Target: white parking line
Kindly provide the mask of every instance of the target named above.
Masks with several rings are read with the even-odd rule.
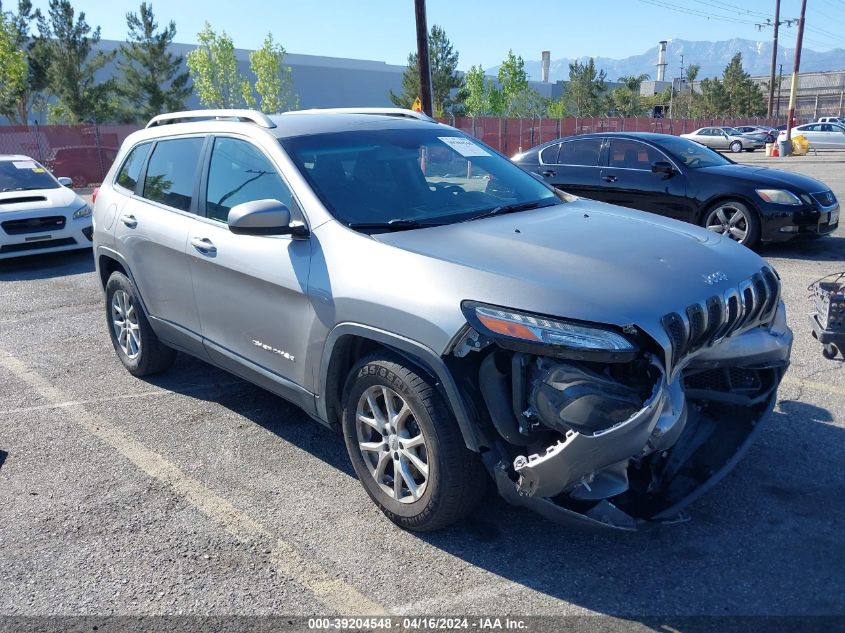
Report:
[[[166,484],[179,496],[208,517],[219,523],[229,532],[241,540],[249,542],[255,539],[272,537],[272,533],[261,524],[169,461],[131,437],[106,419],[83,408],[43,377],[6,352],[0,349],[0,366],[31,387],[55,407],[63,408],[67,417],[85,430],[110,446],[148,475]],[[351,585],[304,556],[282,539],[277,539],[271,557],[277,569],[307,589],[328,607],[346,615],[379,615],[387,613],[385,608],[359,592]]]

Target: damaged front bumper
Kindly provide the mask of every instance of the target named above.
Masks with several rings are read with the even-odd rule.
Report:
[[[649,358],[653,387],[636,412],[603,429],[569,428],[542,446],[527,446],[509,463],[503,459],[491,465],[500,494],[512,504],[526,506],[554,521],[632,530],[657,522],[673,522],[685,519],[682,510],[712,487],[735,466],[754,439],[774,406],[777,388],[788,364],[793,335],[786,325],[782,305],[771,327],[758,327],[726,339],[687,358],[668,372],[656,357]],[[530,400],[532,411],[544,428],[560,428],[561,419],[551,419],[549,402],[541,402],[536,389]],[[570,400],[552,401],[565,418],[564,408]],[[544,374],[544,380],[556,385],[549,377],[551,369]],[[572,391],[571,382],[563,386]]]

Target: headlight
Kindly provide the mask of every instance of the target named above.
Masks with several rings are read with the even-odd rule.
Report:
[[[755,191],[763,200],[770,203],[788,205],[802,205],[801,200],[796,195],[789,191],[776,189],[760,189]]]
[[[508,309],[466,302],[463,305],[464,313],[475,327],[492,338],[509,340],[528,344],[558,346],[588,352],[636,352],[637,348],[635,344],[622,335],[608,329],[523,313]]]
[[[86,204],[73,212],[73,219],[78,219],[92,216],[92,211],[91,207],[87,204]]]

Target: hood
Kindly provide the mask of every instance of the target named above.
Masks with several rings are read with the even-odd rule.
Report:
[[[815,193],[828,191],[830,187],[815,179],[799,174],[770,168],[747,165],[732,164],[709,167],[705,167],[695,170],[699,173],[711,175],[718,178],[726,178],[741,179],[758,188],[763,187],[775,187],[782,188],[786,186],[798,193]]]
[[[582,199],[547,208],[433,228],[374,235],[375,240],[434,260],[427,270],[440,276],[438,293],[553,316],[617,325],[636,324],[661,340],[660,318],[668,312],[683,310],[690,304],[736,286],[766,265],[763,260],[749,249],[704,229],[651,214]]]
[[[82,199],[70,189],[62,187],[47,189],[23,191],[14,191],[0,192],[0,213],[11,212],[50,210],[62,211],[72,206],[74,210],[85,203]]]

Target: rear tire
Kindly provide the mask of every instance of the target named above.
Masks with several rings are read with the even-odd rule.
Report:
[[[429,378],[388,353],[377,353],[358,362],[350,373],[346,384],[342,424],[345,442],[354,469],[368,495],[387,517],[402,528],[418,531],[433,531],[447,526],[471,513],[484,495],[487,477],[478,454],[467,449],[456,420]]]
[[[128,371],[135,376],[144,376],[159,373],[170,367],[174,361],[177,352],[160,341],[152,329],[139,299],[139,294],[130,279],[120,272],[113,272],[106,283],[106,315],[108,329],[113,346],[119,358]]]

